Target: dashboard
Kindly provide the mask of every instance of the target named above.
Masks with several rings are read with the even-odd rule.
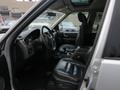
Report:
[[[40,29],[35,29],[31,30],[26,30],[21,33],[17,38],[17,43],[16,43],[19,48],[17,48],[19,49],[15,51],[20,51],[20,49],[22,53],[24,58],[22,59],[27,59],[35,54],[38,50],[42,50],[43,46],[43,43],[41,38],[41,34],[40,31],[41,33]],[[78,32],[71,30],[73,31],[69,30],[71,31],[66,30],[68,31],[59,32],[58,36],[57,37],[61,40],[56,40],[60,42],[61,42],[65,41],[63,42],[69,42],[67,43],[71,42],[74,42],[76,38],[76,37],[78,34]],[[46,32],[47,31],[43,32],[46,33]]]

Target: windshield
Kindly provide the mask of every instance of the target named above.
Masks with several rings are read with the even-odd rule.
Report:
[[[55,10],[49,9],[45,11],[32,22],[28,27],[28,29],[38,29],[39,27],[39,30],[42,26],[46,26],[52,29],[55,25],[57,22],[60,22],[58,21],[65,17],[65,13],[60,12]]]

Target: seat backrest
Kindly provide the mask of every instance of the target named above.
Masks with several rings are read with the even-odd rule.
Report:
[[[78,14],[78,18],[79,20],[82,24],[81,23],[79,33],[76,40],[76,46],[84,47],[86,44],[88,33],[89,33],[88,30],[87,18],[86,17],[83,13],[79,12]]]
[[[86,47],[88,48],[80,48],[78,52],[79,52],[79,56],[80,56],[78,60],[82,63],[82,64],[87,65],[89,56],[91,52],[92,48],[91,50],[91,47]]]

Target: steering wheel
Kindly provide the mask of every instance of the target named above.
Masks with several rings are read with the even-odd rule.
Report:
[[[42,40],[45,45],[47,49],[51,50],[55,50],[56,49],[56,45],[55,38],[53,34],[52,30],[49,30],[51,29],[46,26],[42,26],[41,33]]]

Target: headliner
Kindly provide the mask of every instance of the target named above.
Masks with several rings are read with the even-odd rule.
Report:
[[[92,3],[86,6],[76,6],[72,4],[71,5],[71,0],[57,0],[54,5],[53,4],[51,8],[53,9],[57,9],[56,10],[63,8],[62,9],[64,8],[65,10],[66,7],[70,9],[69,10],[72,12],[75,11],[73,12],[78,11],[88,11],[92,10],[97,11],[103,11],[105,7],[106,3],[107,0],[94,0],[91,2]]]

